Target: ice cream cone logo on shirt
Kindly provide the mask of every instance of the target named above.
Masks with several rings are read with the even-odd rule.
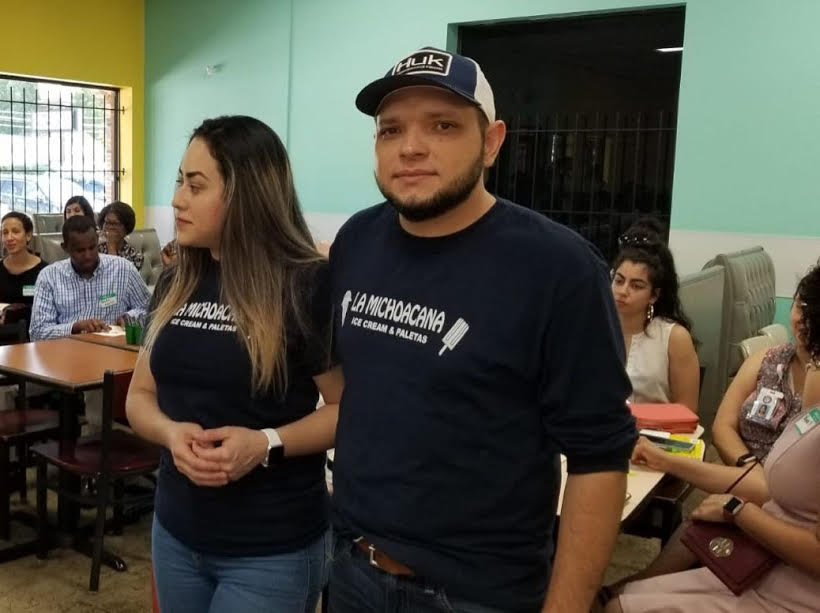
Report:
[[[456,321],[446,334],[442,340],[443,346],[439,352],[439,357],[443,354],[445,350],[449,349],[452,351],[469,330],[469,324],[462,318],[458,318]]]
[[[343,327],[344,326],[346,319],[348,308],[352,300],[352,294],[350,290],[345,292],[342,302],[342,319],[341,323]]]

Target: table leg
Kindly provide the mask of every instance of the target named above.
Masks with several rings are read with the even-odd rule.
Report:
[[[79,435],[79,422],[76,407],[76,395],[69,393],[62,394],[60,413],[60,435],[61,443],[75,442]],[[79,506],[63,496],[58,497],[58,526],[60,531],[69,534],[73,534],[77,526],[79,517]],[[80,478],[61,470],[58,477],[60,490],[80,492]]]

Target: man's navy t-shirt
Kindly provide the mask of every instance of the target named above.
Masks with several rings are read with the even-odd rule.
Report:
[[[334,478],[335,525],[344,536],[363,536],[425,578],[442,585],[450,595],[512,611],[538,610],[546,589],[559,485],[559,452],[567,456],[569,473],[625,471],[637,431],[625,403],[631,389],[623,365],[623,343],[610,289],[608,272],[594,247],[573,232],[525,208],[500,199],[482,218],[458,233],[438,238],[420,238],[404,232],[394,209],[385,203],[358,213],[340,231],[330,251],[336,358],[342,362],[346,381],[338,422]]]

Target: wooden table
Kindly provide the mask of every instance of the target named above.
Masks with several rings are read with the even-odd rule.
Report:
[[[105,370],[112,370],[116,372],[131,370],[135,367],[137,356],[134,351],[124,351],[125,347],[121,348],[107,347],[91,343],[79,342],[72,337],[44,340],[12,345],[0,346],[0,372],[13,375],[19,378],[70,392],[83,391],[102,387]]]
[[[79,434],[79,423],[72,401],[71,393],[101,388],[105,371],[110,370],[117,372],[134,370],[138,354],[133,351],[84,342],[68,337],[58,339],[37,341],[13,345],[0,346],[0,373],[12,375],[23,381],[38,383],[64,392],[59,415],[61,440],[75,440]],[[77,506],[61,499],[58,504],[59,527],[68,533],[76,527],[78,515]],[[61,484],[69,488],[71,479],[60,473]]]
[[[69,337],[73,340],[90,343],[138,352],[141,350],[141,345],[126,344],[124,334],[112,337],[99,335],[94,333],[85,333],[83,334],[76,334]]]

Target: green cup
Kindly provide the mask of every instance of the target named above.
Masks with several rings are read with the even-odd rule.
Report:
[[[136,344],[135,338],[136,332],[136,328],[135,324],[127,323],[125,326],[125,337],[126,343],[131,345]]]

